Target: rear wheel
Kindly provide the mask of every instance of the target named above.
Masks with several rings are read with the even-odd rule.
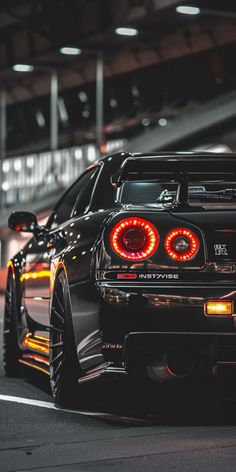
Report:
[[[52,392],[55,402],[63,406],[71,406],[77,403],[78,395],[78,381],[80,370],[76,350],[72,321],[69,291],[65,273],[61,272],[58,276],[55,283],[51,312],[50,335],[50,382]]]
[[[5,371],[8,376],[15,376],[19,375],[20,368],[19,361],[20,353],[20,349],[18,341],[18,307],[17,302],[16,291],[12,273],[11,270],[8,275],[6,292],[5,299],[4,321],[3,330],[3,363]]]

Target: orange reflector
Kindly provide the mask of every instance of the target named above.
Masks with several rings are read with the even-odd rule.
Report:
[[[223,316],[232,315],[233,313],[233,302],[230,300],[219,300],[217,301],[207,301],[205,305],[205,311],[207,315],[216,315]]]

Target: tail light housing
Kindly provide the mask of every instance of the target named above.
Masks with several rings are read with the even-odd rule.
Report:
[[[114,252],[120,257],[127,260],[140,261],[152,256],[155,252],[159,243],[159,234],[155,227],[148,221],[142,218],[134,217],[129,217],[118,222],[113,228],[110,235],[110,244]]]
[[[167,235],[164,242],[164,246],[167,254],[171,259],[184,262],[191,260],[195,257],[199,249],[199,240],[195,233],[191,230],[187,228],[177,228],[170,231]]]

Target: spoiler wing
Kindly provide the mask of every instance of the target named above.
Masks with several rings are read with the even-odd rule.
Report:
[[[219,156],[213,154],[200,157],[199,156],[163,157],[140,157],[129,157],[125,160],[116,174],[111,177],[111,182],[114,187],[119,188],[125,181],[131,181],[154,180],[158,182],[177,182],[178,188],[175,206],[179,208],[190,207],[188,196],[188,182],[194,183],[196,182],[200,183],[231,182],[236,183],[236,158],[232,155]]]

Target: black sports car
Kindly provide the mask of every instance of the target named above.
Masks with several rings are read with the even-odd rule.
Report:
[[[39,227],[35,215],[28,212],[13,212],[9,218],[9,227],[16,231],[32,232],[33,236],[23,249],[9,261],[4,326],[4,364],[7,375],[16,375],[21,363],[49,374],[53,396],[57,403],[67,404],[82,383],[104,378],[121,377],[128,374],[150,378],[158,382],[181,381],[203,373],[216,376],[218,366],[236,365],[236,331],[235,327],[236,275],[236,156],[187,153],[162,153],[147,155],[122,153],[105,157],[87,169],[62,197],[52,212],[45,227]]]

